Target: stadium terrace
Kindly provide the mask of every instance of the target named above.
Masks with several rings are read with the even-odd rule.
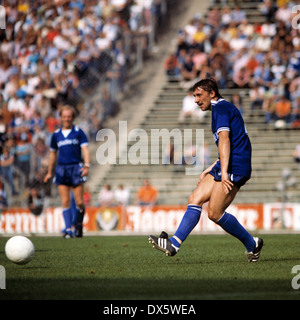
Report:
[[[106,128],[99,130],[96,137],[96,141],[102,142],[96,152],[96,160],[100,165],[113,164],[125,165],[129,163],[133,165],[156,165],[161,164],[166,165],[170,164],[170,157],[168,153],[160,155],[160,142],[163,150],[167,150],[172,143],[176,152],[176,157],[173,164],[180,165],[184,162],[186,166],[185,171],[187,175],[198,175],[203,171],[204,163],[204,129],[183,129],[173,128],[171,131],[165,128],[161,129],[151,129],[149,133],[145,129],[137,128],[133,129],[128,132],[127,121],[119,121],[119,130],[118,135],[114,130]],[[193,149],[193,156],[187,155],[184,151]]]

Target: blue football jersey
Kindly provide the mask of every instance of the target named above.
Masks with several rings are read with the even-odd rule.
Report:
[[[81,147],[88,144],[88,140],[86,135],[83,130],[76,126],[73,126],[69,133],[65,136],[63,133],[61,128],[56,130],[53,134],[51,139],[50,148],[51,151],[58,151],[58,157],[57,162],[59,165],[70,164],[79,164],[82,160]]]
[[[230,156],[228,172],[232,174],[248,177],[251,177],[251,157],[252,149],[250,140],[242,117],[239,110],[232,104],[223,99],[218,99],[218,101],[212,101],[212,112],[211,127],[217,147],[219,143],[219,132],[228,130],[230,139]]]

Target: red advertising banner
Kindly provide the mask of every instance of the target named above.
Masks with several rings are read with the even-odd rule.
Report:
[[[186,205],[178,206],[167,206],[162,205],[151,207],[132,206],[124,207],[112,207],[108,208],[98,207],[91,207],[87,208],[84,220],[84,231],[111,231],[115,230],[133,232],[158,233],[165,230],[171,233],[177,229],[184,214],[186,209]],[[281,204],[235,204],[230,206],[227,211],[236,216],[242,225],[249,231],[258,229],[269,230],[284,228],[292,230],[300,230],[300,204],[286,204],[283,209]],[[58,207],[45,209],[41,215],[37,216],[33,215],[27,208],[14,208],[4,211],[0,215],[0,234],[30,233],[37,234],[53,234],[60,233],[64,228],[64,221],[62,215],[62,208]],[[207,218],[206,206],[204,206],[202,212],[200,221],[192,232],[212,232],[223,230],[216,224]]]
[[[0,234],[27,233],[47,233],[51,234],[60,232],[65,228],[62,213],[62,207],[47,208],[41,215],[37,216],[32,214],[28,208],[14,208],[4,211],[0,215]],[[84,227],[85,231],[110,230],[121,230],[123,221],[122,208],[118,207],[114,208],[102,208],[92,207],[86,209],[86,213],[84,219]]]
[[[126,219],[125,230],[130,230],[140,232],[159,232],[163,230],[167,230],[171,232],[176,230],[186,210],[186,206],[155,206],[151,208],[136,206],[128,206],[126,212]],[[263,204],[247,204],[243,205],[237,204],[238,205],[233,205],[228,208],[228,212],[234,214],[238,219],[247,229],[252,230],[263,228]],[[207,218],[206,206],[204,206],[201,215],[201,219],[193,231],[218,231],[223,230],[216,224]]]
[[[263,226],[265,230],[282,229],[282,228],[292,230],[300,230],[300,204],[292,203],[280,204],[282,203],[274,203],[270,204],[264,204],[264,217]]]

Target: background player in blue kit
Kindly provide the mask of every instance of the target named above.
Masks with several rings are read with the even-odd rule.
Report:
[[[240,188],[250,179],[251,173],[251,144],[244,123],[243,119],[238,109],[232,104],[224,100],[221,96],[216,82],[212,79],[202,79],[193,86],[193,91],[196,102],[202,111],[212,111],[211,127],[219,153],[219,158],[208,168],[200,175],[198,185],[189,197],[187,209],[178,228],[173,237],[169,238],[167,233],[163,231],[159,237],[150,236],[149,241],[155,248],[164,252],[169,256],[175,255],[178,251],[182,243],[194,228],[200,219],[203,204],[208,202],[208,217],[230,234],[237,238],[244,244],[249,262],[254,261],[258,261],[263,244],[263,240],[252,236],[238,221],[234,216],[224,211],[232,202]]]
[[[90,159],[88,147],[88,140],[83,130],[73,124],[76,114],[74,109],[69,106],[65,106],[60,110],[61,124],[61,128],[55,131],[52,136],[50,146],[50,155],[48,171],[44,181],[46,182],[52,177],[54,168],[55,167],[55,176],[54,181],[58,186],[59,193],[61,198],[63,210],[63,215],[65,223],[65,230],[64,237],[68,238],[73,236],[72,229],[73,218],[70,195],[72,189],[78,212],[77,213],[76,229],[75,232],[76,237],[82,237],[82,224],[85,211],[83,197],[83,184],[88,176]]]

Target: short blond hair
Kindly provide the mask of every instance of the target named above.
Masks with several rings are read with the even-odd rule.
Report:
[[[59,112],[60,117],[61,116],[63,111],[68,110],[72,111],[73,118],[74,120],[76,116],[76,112],[74,108],[75,107],[73,107],[69,105],[66,105],[62,106]]]

